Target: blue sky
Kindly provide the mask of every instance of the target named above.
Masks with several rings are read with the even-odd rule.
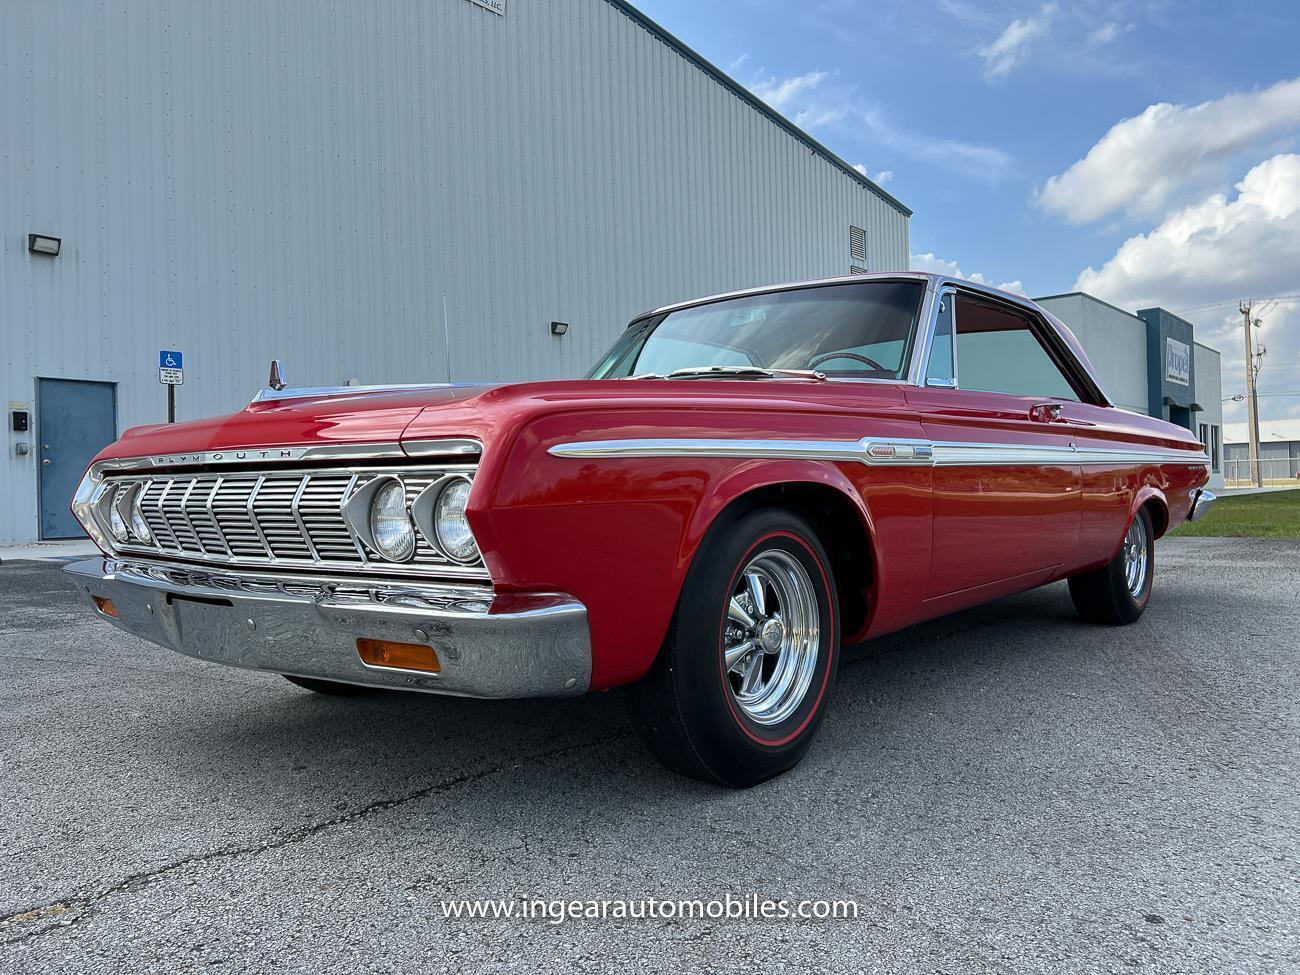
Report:
[[[1031,296],[1083,289],[1129,309],[1159,303],[1195,321],[1198,339],[1223,351],[1225,397],[1245,386],[1240,317],[1228,300],[1300,294],[1300,10],[1294,2],[1195,3],[1148,0],[1084,0],[1078,3],[945,0],[870,3],[851,0],[634,0],[644,12],[874,178],[915,211],[911,225],[912,263],[1022,287]],[[1260,337],[1269,350],[1260,379],[1261,394],[1300,391],[1300,300],[1286,299],[1269,309]],[[1260,406],[1269,428],[1300,439],[1300,396],[1267,395]],[[1230,436],[1242,408],[1225,403]]]

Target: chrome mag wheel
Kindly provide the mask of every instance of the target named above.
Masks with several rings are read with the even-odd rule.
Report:
[[[1134,518],[1125,538],[1123,548],[1123,560],[1126,585],[1129,593],[1136,599],[1140,599],[1146,584],[1149,555],[1148,533],[1145,519],[1140,516]]]
[[[735,702],[749,719],[762,726],[776,725],[793,715],[804,700],[816,669],[821,635],[818,600],[811,580],[804,566],[790,554],[778,549],[770,549],[754,557],[743,569],[728,602],[723,651],[726,677]]]

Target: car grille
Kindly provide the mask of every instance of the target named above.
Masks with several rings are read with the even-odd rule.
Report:
[[[473,476],[474,465],[442,465],[411,470],[386,468],[222,473],[181,473],[112,477],[108,481],[121,489],[141,484],[141,510],[154,540],[150,546],[135,541],[115,546],[123,552],[170,556],[192,561],[237,566],[350,569],[396,575],[427,575],[485,579],[489,576],[481,561],[465,566],[446,557],[419,532],[414,556],[407,563],[388,563],[372,552],[347,524],[342,509],[348,499],[376,476],[396,476],[404,482],[408,505],[431,483],[452,472]]]

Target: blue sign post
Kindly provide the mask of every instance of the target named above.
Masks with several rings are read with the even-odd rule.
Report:
[[[183,355],[180,351],[168,350],[159,350],[159,381],[167,387],[167,411],[169,423],[175,422],[175,387],[183,384]]]

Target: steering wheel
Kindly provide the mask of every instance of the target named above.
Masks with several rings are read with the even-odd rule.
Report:
[[[809,362],[807,368],[811,369],[824,362],[839,358],[846,358],[859,361],[867,365],[874,370],[885,372],[891,371],[875,360],[867,356],[847,351],[837,351],[819,355]]]

